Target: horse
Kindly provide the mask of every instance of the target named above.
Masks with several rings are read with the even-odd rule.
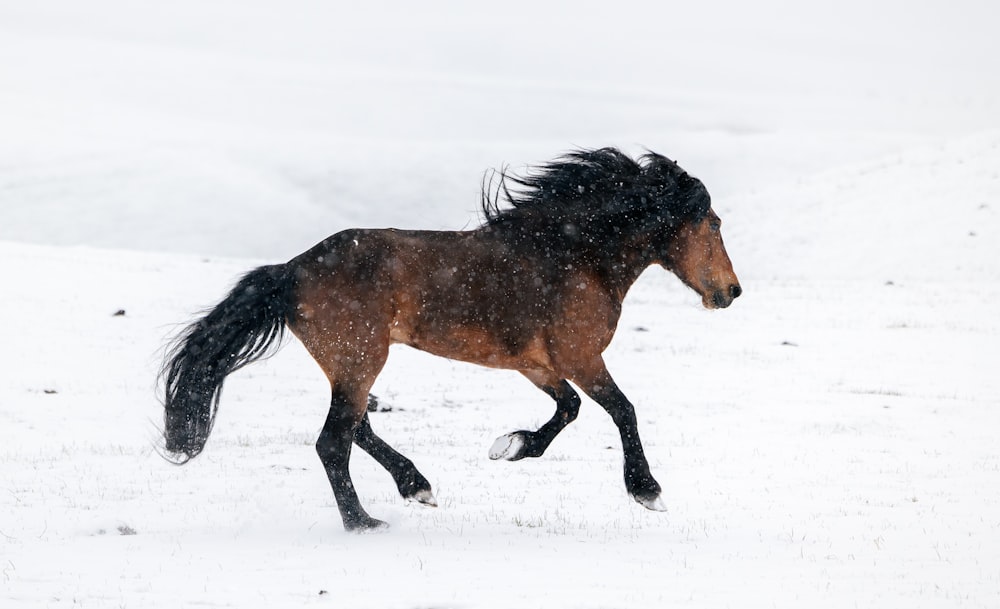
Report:
[[[301,342],[330,381],[330,409],[315,446],[330,483],[346,531],[361,531],[388,526],[362,508],[348,468],[354,443],[390,473],[402,498],[429,506],[438,505],[429,482],[413,464],[374,432],[368,417],[370,392],[393,344],[403,344],[437,355],[489,367],[516,370],[555,401],[555,415],[537,430],[517,430],[499,437],[489,450],[489,458],[513,461],[542,455],[557,435],[577,417],[582,401],[574,386],[605,409],[620,432],[624,457],[624,484],[633,499],[648,509],[662,511],[661,487],[652,475],[639,436],[634,408],[608,372],[602,354],[613,338],[627,291],[647,267],[660,264],[699,295],[705,309],[726,308],[743,292],[728,257],[707,188],[673,161],[651,150],[635,159],[614,148],[576,150],[516,175],[505,168],[486,173],[481,188],[482,225],[467,231],[439,231],[353,228],[336,233],[286,263],[259,267],[245,274],[221,302],[183,330],[170,344],[161,373],[165,450],[179,464],[201,453],[213,428],[226,376],[272,353],[288,329]]]

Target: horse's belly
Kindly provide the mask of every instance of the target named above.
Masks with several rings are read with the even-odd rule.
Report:
[[[390,338],[393,343],[402,344],[439,356],[494,368],[522,370],[527,369],[550,368],[550,362],[544,338],[540,333],[519,344],[513,344],[492,333],[480,328],[457,325],[453,327],[432,332],[425,332],[397,324],[390,329]]]

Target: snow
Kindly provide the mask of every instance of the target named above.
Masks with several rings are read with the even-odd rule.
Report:
[[[350,606],[361,607],[600,607],[688,605],[702,607],[995,607],[1000,605],[1000,452],[998,446],[1000,247],[1000,49],[991,2],[841,3],[830,10],[773,0],[762,3],[508,3],[489,10],[443,1],[352,6],[311,2],[46,2],[0,4],[0,314],[5,320],[0,387],[0,600],[4,607]],[[285,260],[339,229],[360,225],[456,229],[477,224],[479,181],[485,168],[543,161],[573,146],[648,147],[678,159],[711,190],[744,295],[728,310],[709,312],[673,277],[651,268],[633,288],[606,360],[636,408],[646,451],[669,511],[651,513],[623,490],[619,434],[590,400],[540,460],[490,461],[489,448],[499,435],[540,425],[552,414],[552,401],[514,373],[483,369],[396,347],[375,389],[392,411],[372,415],[375,429],[417,464],[433,485],[439,508],[403,502],[387,474],[359,450],[351,463],[358,491],[368,512],[392,525],[382,534],[346,535],[313,446],[329,400],[323,374],[294,339],[273,358],[238,372],[227,384],[216,429],[203,454],[182,468],[157,455],[156,375],[165,339],[255,265]]]

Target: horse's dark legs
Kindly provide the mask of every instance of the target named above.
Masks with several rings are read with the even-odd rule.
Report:
[[[563,379],[554,380],[549,377],[543,377],[526,371],[525,375],[556,401],[556,411],[551,419],[536,431],[521,430],[509,433],[497,439],[489,451],[490,458],[494,460],[501,459],[515,461],[527,457],[540,457],[557,435],[570,423],[575,420],[578,414],[581,401],[575,390]]]
[[[431,506],[437,506],[429,481],[415,468],[413,463],[390,446],[373,432],[367,412],[354,432],[354,443],[370,455],[391,474],[402,497],[407,499]]]
[[[329,413],[316,445],[317,452],[323,464],[333,491],[346,530],[350,531],[370,529],[386,526],[386,523],[369,516],[360,503],[350,476],[349,467],[350,452],[356,429],[364,419],[365,404],[355,404],[348,393],[334,387]]]
[[[619,430],[623,446],[624,460],[624,477],[626,489],[634,500],[651,510],[662,511],[667,510],[660,497],[661,487],[652,476],[638,433],[636,417],[634,407],[618,387],[602,364],[600,372],[585,380],[581,379],[577,384],[607,411]]]

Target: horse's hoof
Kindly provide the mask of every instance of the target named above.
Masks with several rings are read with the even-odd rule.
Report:
[[[660,494],[655,495],[648,495],[644,496],[638,495],[633,495],[634,500],[646,508],[652,511],[663,512],[667,512],[667,507]]]
[[[344,522],[345,530],[351,533],[371,533],[383,531],[389,528],[389,524],[383,521],[368,517],[349,523]]]
[[[526,444],[524,437],[519,433],[516,432],[507,434],[496,439],[489,451],[489,459],[496,460],[502,459],[511,461],[515,461],[524,457],[524,451]]]
[[[407,501],[419,503],[426,506],[433,507],[437,507],[438,504],[433,494],[430,490],[421,490],[407,497]]]

